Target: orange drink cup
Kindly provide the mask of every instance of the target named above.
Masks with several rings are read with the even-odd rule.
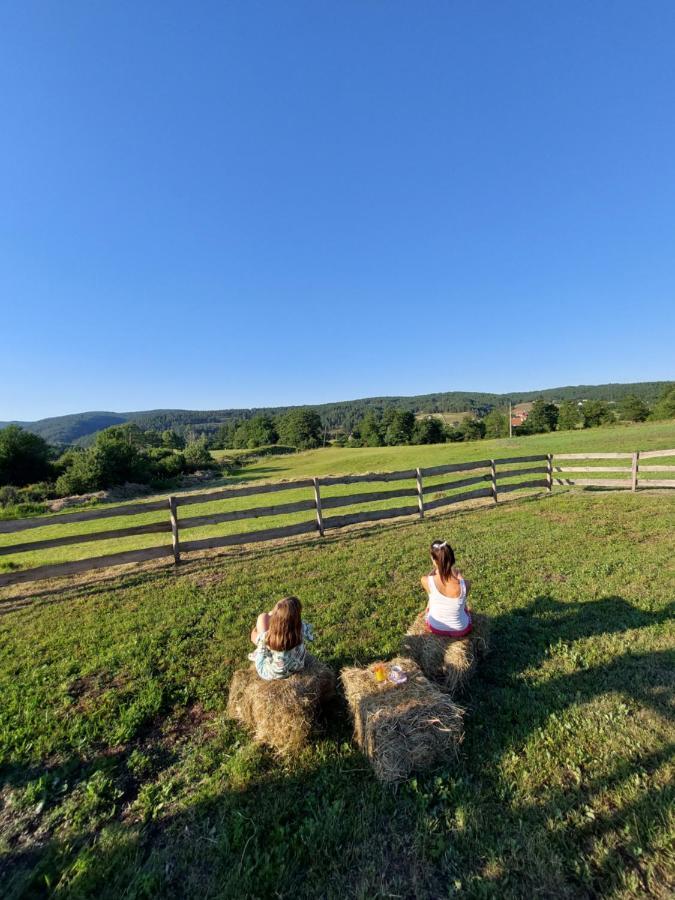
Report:
[[[376,663],[373,669],[376,683],[383,683],[386,679],[385,667],[383,663]]]

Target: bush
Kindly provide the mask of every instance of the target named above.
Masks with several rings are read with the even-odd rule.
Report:
[[[12,485],[6,485],[1,487],[0,488],[0,507],[15,506],[19,501],[19,489]]]
[[[183,453],[184,458],[187,470],[192,471],[202,468],[211,466],[215,463],[208,449],[206,438],[204,438],[188,443]]]
[[[103,487],[104,475],[104,467],[101,453],[93,449],[74,455],[71,465],[56,479],[56,491],[59,496],[66,496],[86,493],[98,490]]]

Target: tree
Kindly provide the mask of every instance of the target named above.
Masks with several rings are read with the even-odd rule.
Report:
[[[508,436],[509,432],[508,418],[505,414],[496,409],[492,409],[484,418],[485,430],[485,436],[488,438],[499,438]]]
[[[194,470],[202,467],[211,465],[213,461],[207,445],[206,437],[202,437],[197,440],[188,443],[185,448],[183,454],[187,467]]]
[[[0,485],[7,484],[21,486],[48,478],[50,474],[50,447],[44,439],[15,425],[10,425],[0,430]]]
[[[288,411],[279,421],[277,428],[280,442],[285,445],[295,447],[299,449],[311,449],[319,446],[322,439],[322,425],[320,416],[315,410],[299,408]]]
[[[597,427],[603,424],[613,421],[613,415],[607,403],[601,400],[587,400],[581,408],[581,412],[584,428]]]
[[[385,433],[385,443],[388,445],[401,445],[411,443],[415,421],[415,417],[412,412],[401,410],[395,410],[391,418]]]
[[[560,404],[558,418],[558,430],[573,430],[581,423],[581,415],[577,401],[572,400],[565,400]]]
[[[413,432],[412,441],[413,444],[432,444],[445,442],[446,438],[445,428],[443,422],[435,416],[430,417],[416,421]]]
[[[462,433],[462,440],[466,441],[481,440],[485,435],[486,427],[484,421],[474,417],[471,417],[464,420],[458,430]]]
[[[273,421],[269,416],[260,415],[239,423],[234,432],[233,441],[233,447],[251,449],[276,443],[278,439],[278,434]]]
[[[547,432],[555,430],[558,419],[558,407],[553,403],[547,403],[542,397],[535,400],[524,424],[521,428],[521,432],[528,434]]]
[[[104,430],[97,435],[94,445],[88,453],[92,455],[89,468],[100,473],[100,483],[88,489],[106,488],[128,482],[146,483],[150,474],[146,456],[142,454],[143,442],[143,434],[136,424],[126,423],[124,425],[114,426]]]
[[[669,384],[662,392],[652,412],[651,417],[655,419],[664,419],[675,418],[675,384]]]
[[[143,442],[144,446],[149,447],[158,448],[162,446],[162,435],[159,431],[153,430],[147,430],[143,432]]]
[[[373,447],[378,446],[382,446],[384,442],[382,424],[379,418],[373,411],[369,411],[360,422],[354,433],[355,441],[358,433],[358,438],[361,445]]]
[[[56,480],[56,491],[59,496],[76,495],[82,494],[97,490],[103,487],[104,477],[104,470],[102,454],[91,447],[91,449],[75,454],[69,459],[70,463],[62,474]]]
[[[625,421],[641,422],[646,420],[649,414],[649,408],[645,402],[633,394],[625,396],[619,403],[618,407],[619,411],[619,417]]]
[[[162,446],[168,449],[182,450],[185,446],[185,441],[183,437],[173,430],[168,429],[162,432]]]

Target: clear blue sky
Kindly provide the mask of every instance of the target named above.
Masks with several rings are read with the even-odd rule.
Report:
[[[572,383],[673,378],[675,282],[675,2],[602,2],[455,2],[282,0],[201,3],[7,0],[0,8],[0,419],[28,419],[90,409],[214,408],[328,401],[364,396],[462,389],[509,391]]]

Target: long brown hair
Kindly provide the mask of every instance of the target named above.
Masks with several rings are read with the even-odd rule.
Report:
[[[455,562],[455,555],[453,550],[447,541],[436,540],[431,543],[430,553],[442,582],[447,582],[454,574],[453,569]]]
[[[299,645],[303,638],[302,632],[301,605],[300,600],[296,597],[290,596],[277,603],[271,614],[267,638],[267,644],[270,649],[276,651],[287,651]]]

